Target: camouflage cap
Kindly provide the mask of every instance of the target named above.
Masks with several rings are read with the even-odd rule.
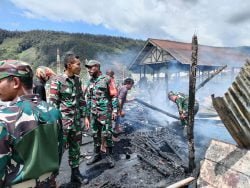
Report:
[[[86,67],[88,67],[86,68],[91,67],[95,65],[99,65],[100,67],[100,62],[96,60],[91,60],[87,61],[86,59],[85,66]]]
[[[0,80],[7,77],[12,76],[23,77],[32,78],[33,76],[33,72],[29,64],[22,61],[16,60],[0,60]]]

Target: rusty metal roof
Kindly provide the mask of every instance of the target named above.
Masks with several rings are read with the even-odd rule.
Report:
[[[224,95],[224,97],[216,97],[212,96],[213,104],[221,119],[229,132],[235,140],[239,146],[245,148],[250,149],[250,62],[248,59],[246,63],[239,73],[229,89]]]
[[[242,67],[246,59],[250,57],[250,52],[244,52],[239,49],[240,48],[226,47],[216,47],[201,45],[199,45],[198,52],[198,65],[211,66],[221,66],[226,65],[234,67]],[[154,39],[148,39],[145,45],[134,61],[130,66],[130,70],[134,65],[142,63],[140,61],[142,60],[144,55],[148,53],[145,52],[154,47],[159,47],[164,50],[170,54],[178,61],[183,64],[190,64],[191,62],[191,43],[186,43],[166,40]]]

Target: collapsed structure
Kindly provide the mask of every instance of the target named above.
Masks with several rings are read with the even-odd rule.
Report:
[[[224,97],[215,97],[212,95],[213,104],[221,119],[225,126],[236,142],[238,146],[214,140],[211,142],[201,166],[200,175],[198,182],[198,187],[243,187],[247,188],[250,184],[250,165],[249,161],[250,155],[250,108],[249,104],[250,98],[250,63],[248,59],[246,63],[242,68],[240,72],[228,90],[224,95]]]
[[[241,148],[250,149],[250,62],[248,59],[246,63],[242,68],[235,80],[230,87],[223,97],[216,97],[212,96],[213,101],[213,105],[218,113],[221,119],[228,130],[237,143]]]

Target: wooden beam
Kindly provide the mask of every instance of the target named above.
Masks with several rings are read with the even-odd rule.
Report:
[[[194,127],[194,114],[195,95],[196,75],[197,64],[198,54],[198,42],[197,37],[195,34],[192,39],[192,52],[191,61],[192,63],[190,68],[189,77],[189,92],[188,111],[188,120],[187,135],[188,139],[189,159],[189,172],[192,173],[195,168],[195,156],[194,139],[194,135],[193,131]]]

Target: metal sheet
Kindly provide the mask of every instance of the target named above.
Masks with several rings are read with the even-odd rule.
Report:
[[[245,64],[228,90],[224,95],[224,97],[216,97],[212,96],[213,104],[221,119],[228,130],[237,143],[240,147],[250,149],[250,70],[250,62],[247,60],[246,64]]]

